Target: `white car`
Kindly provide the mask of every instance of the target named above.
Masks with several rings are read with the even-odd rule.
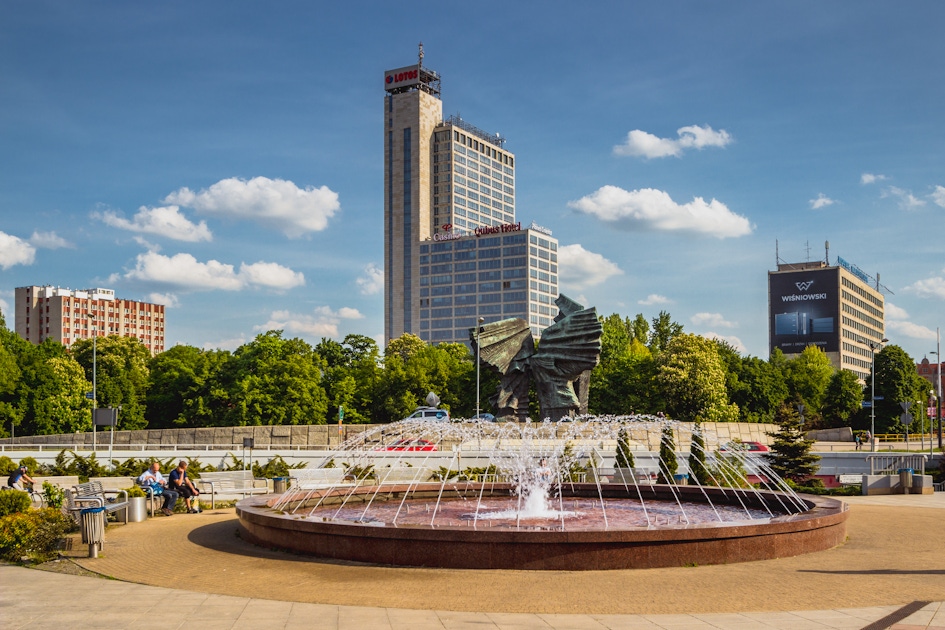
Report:
[[[441,422],[450,422],[450,418],[448,410],[431,407],[418,407],[411,415],[406,418],[407,420],[420,419]]]

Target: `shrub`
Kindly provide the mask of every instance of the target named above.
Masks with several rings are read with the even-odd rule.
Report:
[[[621,428],[618,435],[615,467],[620,468],[631,469],[635,467],[634,457],[631,448],[629,431],[625,428]]]
[[[57,509],[51,508],[14,513],[0,518],[0,557],[12,561],[17,561],[26,556],[38,561],[49,559],[54,553],[59,540],[75,526],[74,521]]]
[[[0,475],[5,476],[10,475],[17,467],[11,458],[5,455],[0,457]]]
[[[136,485],[126,489],[127,495],[129,498],[138,497],[146,497],[147,493],[139,486]]]
[[[24,512],[28,511],[31,505],[30,495],[25,492],[13,489],[7,490],[0,490],[0,517],[4,517],[11,514]]]
[[[65,500],[65,491],[58,487],[53,485],[47,481],[43,481],[43,496],[47,507],[55,508],[57,509],[61,508]]]
[[[21,460],[19,466],[26,466],[28,473],[36,474],[43,467],[35,458],[31,457],[26,457]]]

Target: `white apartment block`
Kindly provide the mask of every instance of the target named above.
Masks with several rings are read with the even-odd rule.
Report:
[[[15,288],[15,330],[18,335],[36,345],[50,338],[69,347],[77,340],[114,335],[138,338],[153,355],[163,352],[165,347],[165,309],[163,305],[116,298],[114,290],[99,288],[78,290],[49,286],[29,286]]]

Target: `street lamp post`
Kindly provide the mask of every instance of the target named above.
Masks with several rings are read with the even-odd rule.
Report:
[[[935,389],[937,393],[937,406],[938,428],[938,447],[941,451],[943,447],[942,405],[942,375],[941,368],[942,360],[940,352],[940,329],[936,328],[936,351],[929,354],[935,354],[937,367],[936,372],[937,376]]]
[[[875,453],[876,449],[875,418],[875,349],[882,343],[888,342],[888,338],[884,338],[878,343],[869,340],[868,344],[871,350],[871,429],[870,433],[871,441],[871,451]]]
[[[482,325],[484,321],[484,317],[479,317],[477,322],[476,345],[476,387],[475,416],[477,420],[480,413],[480,344],[480,335],[482,331]]]

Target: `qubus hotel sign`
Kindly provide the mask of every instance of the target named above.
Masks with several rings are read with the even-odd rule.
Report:
[[[497,225],[493,226],[483,226],[475,228],[472,232],[476,237],[485,235],[521,231],[521,222]],[[444,224],[441,228],[444,233],[434,233],[432,237],[434,241],[440,241],[455,240],[467,236],[466,234],[456,233],[452,231],[452,224]]]
[[[415,65],[396,69],[385,72],[385,89],[389,90],[393,88],[399,88],[419,84],[419,66]]]
[[[771,349],[778,348],[787,354],[801,353],[808,345],[814,345],[826,352],[839,352],[838,322],[839,316],[838,273],[836,269],[824,269],[797,273],[769,273],[769,325]]]

